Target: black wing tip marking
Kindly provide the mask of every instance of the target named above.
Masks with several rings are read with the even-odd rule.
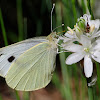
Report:
[[[3,54],[0,54],[1,57]]]
[[[12,56],[8,58],[8,61],[11,62],[16,58],[13,56]]]

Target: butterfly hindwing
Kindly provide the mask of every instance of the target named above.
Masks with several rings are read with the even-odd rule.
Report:
[[[31,38],[33,39],[29,39],[16,43],[9,46],[4,47],[0,49],[0,76],[4,77],[7,73],[9,68],[10,68],[11,64],[22,54],[27,50],[36,45],[42,42],[48,41],[44,38],[43,39],[41,38]]]
[[[19,57],[18,58],[17,60],[13,62],[6,76],[5,76],[7,84],[12,88],[17,90],[26,91],[36,90],[44,87],[50,82],[52,75],[53,70],[54,72],[55,65],[54,67],[55,63],[56,55],[57,52],[55,48],[52,48],[50,44],[48,43],[50,42],[42,42],[44,43],[39,43],[39,44],[31,48],[24,53]]]

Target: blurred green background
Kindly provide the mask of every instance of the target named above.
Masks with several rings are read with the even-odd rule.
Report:
[[[67,31],[67,26],[73,28],[76,22],[79,17],[86,13],[89,14],[87,7],[87,0],[0,0],[0,47],[4,47],[6,45],[14,43],[25,39],[34,37],[39,36],[46,36],[50,34],[51,30],[51,14],[52,4],[55,3],[55,8],[53,14],[53,29],[63,23],[65,24],[64,27],[60,28],[56,30],[58,32]],[[44,89],[32,92],[18,92],[8,87],[4,79],[0,77],[0,100],[88,100],[88,92],[86,80],[82,73],[82,71],[78,64],[76,65],[68,66],[65,64],[65,60],[68,55],[68,54],[63,53],[59,55],[57,55],[56,65],[56,69],[53,76],[51,83]],[[94,15],[95,18],[100,18],[100,0],[89,0],[91,1],[91,5]],[[96,84],[94,93],[96,94],[95,100],[100,100],[100,80],[98,77],[98,80]],[[99,64],[97,68],[98,76],[99,77],[100,75],[100,71]]]

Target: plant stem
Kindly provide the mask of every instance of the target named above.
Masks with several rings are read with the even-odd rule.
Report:
[[[72,0],[72,6],[73,10],[72,8],[73,12],[75,24],[77,21],[77,13],[75,5],[75,0]]]
[[[61,79],[60,81],[59,76],[57,72],[54,72],[53,76],[52,81],[55,85],[57,89],[61,92],[62,97],[66,96],[64,94],[63,87],[61,83]]]
[[[20,98],[18,94],[18,91],[15,90],[16,98],[18,100],[20,100]]]
[[[96,100],[95,95],[95,87],[93,85],[92,87],[88,87],[88,94],[89,100]]]
[[[18,27],[19,39],[19,41],[23,40],[23,23],[22,10],[22,0],[16,0],[17,4],[17,15]]]
[[[100,75],[100,67],[99,63],[95,62],[96,63],[97,73],[97,82],[99,89],[100,92],[100,77],[99,79]]]
[[[6,33],[3,20],[1,8],[0,9],[0,21],[2,32],[4,40],[5,45],[7,46],[8,44]]]
[[[85,14],[86,13],[86,9],[84,0],[80,1],[82,2],[83,14]]]
[[[3,100],[1,94],[0,96],[0,100]]]
[[[68,72],[68,69],[65,63],[65,59],[66,59],[65,53],[60,53],[62,54],[59,54],[60,61],[62,74],[63,80],[63,88],[64,94],[63,92],[64,98],[66,100],[72,100],[72,94],[70,84],[70,80]],[[56,20],[56,24],[57,26],[62,24],[62,6],[61,2],[57,2],[56,5],[56,16],[57,14]],[[60,28],[59,31],[62,31],[64,29]]]
[[[91,7],[90,0],[87,0],[87,3],[88,9],[91,15],[91,18],[94,19],[94,17]]]
[[[64,82],[64,88],[63,88],[65,92],[65,96],[66,100],[69,100],[67,99],[72,100],[72,93],[70,83],[70,78],[69,80],[70,77],[69,76],[67,67],[65,63],[65,53],[61,53],[60,56],[60,61],[61,65],[62,75]]]

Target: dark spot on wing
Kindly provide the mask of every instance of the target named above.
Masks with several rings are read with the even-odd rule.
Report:
[[[13,56],[12,56],[8,58],[8,61],[11,62],[16,58]]]
[[[3,54],[0,54],[1,57]]]

